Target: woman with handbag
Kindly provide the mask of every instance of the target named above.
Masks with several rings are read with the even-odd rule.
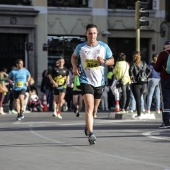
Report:
[[[130,67],[129,71],[130,77],[132,81],[131,87],[134,97],[136,101],[137,116],[133,119],[141,119],[141,98],[142,94],[145,95],[146,95],[147,87],[147,80],[151,73],[151,70],[149,66],[143,61],[141,61],[141,53],[139,51],[135,51],[133,54],[133,61],[130,65]]]
[[[5,115],[6,114],[3,109],[3,102],[5,97],[5,93],[9,91],[8,90],[5,84],[5,80],[7,80],[7,78],[4,78],[4,74],[5,74],[1,69],[0,74],[0,114]]]
[[[125,113],[129,105],[130,99],[130,84],[131,82],[129,74],[129,65],[126,61],[126,55],[124,53],[120,53],[120,54],[117,61],[116,65],[113,71],[113,73],[118,81],[119,83],[119,87],[120,87],[122,91],[121,102],[121,110],[122,108],[121,112]]]

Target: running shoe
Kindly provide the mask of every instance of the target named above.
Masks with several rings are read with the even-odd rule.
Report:
[[[64,112],[68,111],[68,108],[67,103],[66,101],[63,105],[63,110]]]
[[[81,117],[79,112],[78,114],[77,112],[76,117]]]
[[[16,119],[17,120],[21,121],[19,120],[21,120],[21,116],[19,112]]]
[[[13,110],[9,110],[9,114],[17,114],[17,111]]]
[[[55,109],[52,116],[55,117],[57,117],[57,113],[58,109],[57,112]]]
[[[60,119],[62,119],[62,116],[59,114],[57,114],[57,117]]]
[[[24,115],[23,110],[20,114],[21,119],[24,119]]]
[[[76,114],[77,108],[75,106],[74,111],[75,115]]]
[[[57,117],[57,114],[55,113],[54,112],[52,116],[54,117]]]
[[[88,140],[90,144],[91,145],[96,143],[96,136],[92,133],[90,133],[88,139]]]

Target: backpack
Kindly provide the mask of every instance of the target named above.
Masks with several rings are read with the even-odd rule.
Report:
[[[166,65],[166,69],[165,69],[168,74],[170,74],[170,53],[169,55],[168,51],[165,51],[168,53],[168,57]]]

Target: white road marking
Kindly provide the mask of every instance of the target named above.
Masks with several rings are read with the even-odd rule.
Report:
[[[33,121],[27,122],[17,121],[12,124],[29,125],[32,124],[30,125],[36,124],[34,125],[39,124],[56,124],[58,126],[71,126],[84,125],[84,121],[82,122],[65,123],[59,122],[55,121],[57,122],[47,121]],[[170,140],[170,137],[156,136],[152,134],[155,133],[162,131],[169,130],[167,129],[163,129],[161,130],[153,131],[142,133],[142,135],[153,139],[162,140]],[[134,120],[97,120],[96,118],[95,122],[96,120],[95,124],[106,124],[115,123],[126,122],[124,121],[129,122],[134,122]],[[129,133],[129,130],[128,131]]]
[[[167,130],[169,129],[163,129],[161,130],[153,131],[142,133],[143,136],[146,136],[153,139],[164,140],[170,140],[170,137],[156,136],[151,134],[156,133]]]
[[[39,137],[55,143],[60,144],[67,146],[69,146],[73,148],[89,152],[94,153],[95,155],[97,154],[98,156],[98,154],[111,157],[118,159],[120,159],[126,161],[132,162],[144,165],[162,168],[168,167],[163,165],[151,163],[147,162],[139,161],[140,160],[131,159],[126,157],[122,157],[117,155],[109,154],[97,151],[95,151],[91,149],[86,149],[82,147],[76,146],[75,146],[72,144],[66,143],[56,140],[49,138],[34,131],[33,127],[30,123],[29,128],[30,126],[30,132],[36,136],[38,136]]]

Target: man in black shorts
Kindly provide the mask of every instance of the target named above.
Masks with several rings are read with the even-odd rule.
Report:
[[[68,79],[68,73],[69,75],[68,69],[64,67],[65,61],[63,57],[56,62],[57,66],[53,71],[52,75],[49,75],[49,77],[52,83],[54,88],[53,91],[54,98],[53,105],[54,111],[53,116],[58,117],[56,118],[62,119],[61,112],[61,111],[63,104],[66,104],[65,101],[66,87],[67,87]]]
[[[12,70],[9,74],[8,78],[9,82],[13,87],[13,91],[16,107],[16,109],[18,113],[17,120],[20,120],[24,118],[24,113],[23,115],[24,109],[24,101],[25,95],[27,88],[29,80],[30,82],[31,75],[30,77],[30,72],[25,68],[23,66],[23,61],[22,59],[18,59],[16,62],[16,64],[17,68]]]
[[[105,70],[105,66],[113,65],[114,63],[114,59],[111,51],[107,44],[97,40],[98,30],[97,31],[97,26],[93,24],[88,24],[86,27],[86,32],[87,42],[82,43],[76,46],[76,47],[72,56],[71,60],[73,68],[73,74],[75,75],[79,75],[80,77],[80,81],[82,93],[85,105],[85,118],[86,124],[85,129],[85,133],[89,140],[90,144],[94,144],[96,140],[96,138],[94,134],[93,133],[93,126],[94,116],[96,113],[98,109],[98,107],[100,103],[104,85],[105,85],[105,76],[104,74]],[[77,63],[77,59],[80,55],[80,69],[78,68]]]

